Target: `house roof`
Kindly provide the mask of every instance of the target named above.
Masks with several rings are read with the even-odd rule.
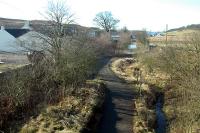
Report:
[[[13,36],[5,30],[3,29],[1,29],[0,32],[0,51],[13,52],[17,51],[15,47],[16,47],[16,42],[17,42],[15,37]]]
[[[16,38],[20,37],[21,36],[30,31],[31,30],[25,29],[5,29],[6,31]]]

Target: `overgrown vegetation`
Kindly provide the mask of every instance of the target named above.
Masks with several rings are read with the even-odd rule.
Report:
[[[28,43],[24,43],[20,45],[27,49],[30,53],[28,57],[31,64],[26,67],[17,70],[10,73],[6,73],[2,76],[0,92],[0,130],[7,132],[18,132],[23,124],[29,121],[30,116],[35,117],[42,112],[43,112],[43,108],[53,105],[57,104],[62,101],[65,102],[70,93],[78,100],[81,95],[82,95],[79,89],[84,86],[87,88],[86,81],[89,77],[93,75],[94,68],[96,64],[96,60],[99,55],[98,48],[94,42],[89,39],[86,33],[82,32],[74,36],[68,36],[65,32],[64,27],[72,22],[72,16],[69,11],[61,1],[55,3],[49,3],[48,10],[46,14],[49,20],[48,31],[48,37],[38,34],[38,38],[43,40],[43,43],[39,43],[33,42],[33,44]],[[95,94],[94,100],[100,100],[95,98],[99,96]],[[29,132],[36,132],[36,130],[32,130]],[[58,108],[58,110],[62,110],[62,108]],[[81,106],[76,107],[81,109]],[[87,102],[82,100],[81,102]],[[86,91],[91,91],[89,90],[83,90]],[[88,102],[88,106],[90,105]],[[96,87],[92,88],[95,89]]]
[[[164,88],[165,94],[165,103],[164,107],[167,117],[169,126],[168,128],[168,132],[173,133],[175,132],[180,133],[185,133],[198,132],[200,128],[200,112],[199,114],[200,106],[200,102],[199,96],[200,92],[199,88],[200,70],[200,63],[199,59],[200,55],[200,45],[199,34],[192,34],[192,36],[188,37],[184,44],[179,45],[179,44],[171,46],[160,47],[148,52],[142,54],[141,58],[142,64],[144,64],[150,74],[154,73],[154,75],[157,75],[163,79],[156,83],[162,83],[162,87]],[[164,79],[163,76],[160,75],[164,75]]]
[[[20,132],[20,133],[35,132],[41,132],[45,133],[54,132],[67,132],[76,133],[81,132],[85,130],[84,128],[87,128],[88,121],[92,119],[94,119],[92,115],[94,115],[95,111],[101,108],[104,97],[104,88],[101,83],[94,82],[92,83],[88,83],[86,88],[83,87],[78,89],[76,93],[71,93],[61,101],[57,105],[53,105],[49,106],[46,108],[44,108],[44,110],[40,115],[35,118],[30,119],[28,123],[24,125]],[[95,128],[95,123],[93,123],[93,127]]]

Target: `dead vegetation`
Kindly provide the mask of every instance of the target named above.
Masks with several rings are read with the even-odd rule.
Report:
[[[98,50],[101,49],[95,45],[87,36],[83,31],[75,36],[68,36],[64,34],[63,27],[72,21],[70,14],[63,4],[58,2],[59,3],[51,3],[49,11],[47,15],[49,18],[52,25],[48,30],[50,33],[50,38],[43,38],[38,36],[47,43],[37,44],[32,45],[24,43],[22,46],[30,51],[31,55],[29,57],[31,64],[28,66],[2,74],[0,82],[1,85],[0,90],[0,131],[7,132],[18,132],[21,130],[27,133],[40,132],[39,130],[54,130],[52,126],[48,127],[48,123],[55,125],[62,121],[59,121],[61,116],[65,115],[66,121],[71,124],[62,125],[61,129],[77,129],[77,131],[85,126],[89,117],[91,114],[93,109],[102,99],[102,93],[98,85],[91,87],[86,83],[87,79],[94,75],[97,59],[99,56]],[[39,125],[43,123],[46,122],[46,128]],[[26,128],[25,124],[29,125],[31,128]],[[59,127],[55,127],[55,131],[60,129]],[[36,120],[41,118],[41,116],[44,121]],[[66,114],[69,110],[69,114]]]
[[[93,86],[89,85],[88,84],[88,88],[81,88],[78,90],[73,94],[71,94],[63,99],[62,101],[55,105],[49,106],[46,108],[35,118],[30,119],[28,123],[24,125],[20,131],[20,133],[37,133],[41,132],[43,133],[56,132],[58,133],[63,132],[78,133],[82,131],[86,128],[87,124],[92,118],[95,108],[100,108],[104,99],[104,89],[102,84],[94,84]]]
[[[148,73],[156,73],[156,75],[160,75],[161,78],[163,74],[167,76],[163,80],[159,80],[157,84],[162,84],[165,92],[165,99],[164,110],[166,114],[168,122],[168,132],[173,133],[175,132],[180,133],[185,133],[198,132],[200,123],[199,114],[199,55],[199,34],[195,33],[185,37],[186,40],[183,42],[182,47],[178,45],[168,46],[156,49],[147,53],[142,57],[143,63],[147,69],[150,68],[153,70]]]
[[[133,63],[135,63],[135,60],[132,58],[124,58],[126,59],[120,58],[120,59],[114,60],[111,65],[111,67],[112,71],[116,73],[118,77],[122,78],[123,79],[124,79],[129,82],[132,82],[137,79],[133,76]]]

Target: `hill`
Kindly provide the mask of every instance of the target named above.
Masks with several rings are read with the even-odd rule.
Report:
[[[183,26],[181,27],[168,30],[169,32],[173,31],[177,31],[188,30],[200,30],[200,24],[190,24],[192,25]]]
[[[4,18],[0,18],[0,26],[3,26],[8,29],[12,29],[21,28],[27,20],[15,19]],[[43,20],[29,20],[30,24],[30,25],[33,29],[34,30],[40,32],[41,32],[42,29],[44,29],[44,27],[49,25],[49,21]],[[73,27],[75,27],[77,29],[82,30],[80,31],[88,29],[88,27],[81,26],[76,24],[71,24],[68,26]]]
[[[172,29],[167,31],[167,38],[168,42],[172,43],[177,42],[183,42],[188,41],[188,40],[192,35],[196,34],[200,34],[200,24],[194,24],[190,25],[178,28]],[[164,42],[165,44],[166,39],[166,35],[162,35],[164,36],[159,36],[151,37],[149,38],[150,42],[157,42],[162,43]]]

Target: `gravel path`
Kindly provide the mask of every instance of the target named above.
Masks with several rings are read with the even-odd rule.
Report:
[[[104,80],[106,84],[108,89],[107,91],[107,95],[103,113],[103,117],[100,123],[100,127],[98,131],[100,133],[132,133],[133,110],[133,101],[134,95],[133,88],[128,84],[122,80],[120,79],[110,70],[109,65],[109,61],[100,71],[98,77],[99,75],[100,79]]]

